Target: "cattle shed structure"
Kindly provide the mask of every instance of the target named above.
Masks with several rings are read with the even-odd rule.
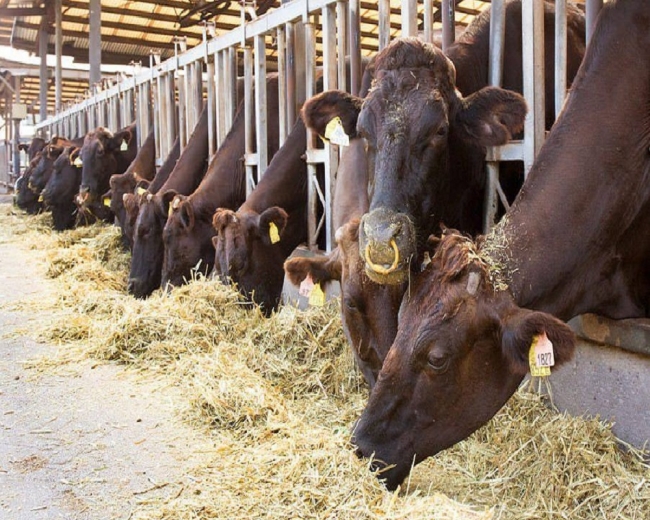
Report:
[[[446,48],[475,15],[492,7],[490,84],[500,84],[504,38],[504,0],[377,0],[310,0],[241,2],[173,0],[158,1],[82,0],[24,1],[0,0],[0,43],[40,54],[55,53],[59,66],[54,69],[54,89],[49,88],[50,71],[43,65],[1,78],[0,93],[5,121],[12,121],[12,103],[39,109],[40,120],[35,129],[44,136],[77,137],[100,125],[116,130],[136,121],[141,142],[153,128],[156,140],[156,165],[162,164],[177,136],[184,147],[205,105],[208,110],[208,136],[210,155],[215,153],[231,126],[238,103],[243,100],[246,120],[245,162],[249,194],[268,167],[266,106],[268,101],[265,79],[268,73],[278,72],[280,115],[277,130],[283,143],[299,113],[301,103],[316,93],[318,77],[324,90],[338,88],[358,93],[362,77],[362,58],[371,56],[398,36],[417,36]],[[639,446],[650,439],[650,419],[640,403],[650,402],[650,356],[646,322],[618,323],[583,317],[572,324],[588,348],[580,348],[576,362],[552,377],[556,402],[573,413],[588,411],[616,421],[615,432]],[[509,207],[499,183],[499,161],[523,160],[527,172],[544,140],[543,2],[523,0],[524,92],[529,108],[522,140],[489,149],[487,168],[489,188],[483,227],[487,230],[494,223],[499,206]],[[330,210],[340,149],[309,134],[305,153],[309,174],[309,255],[316,251],[319,237],[329,251],[335,243]],[[556,65],[555,114],[560,112],[566,92],[566,0],[556,0]],[[61,70],[61,53],[90,64],[90,80]],[[603,0],[585,0],[577,3],[586,11],[588,39]],[[111,77],[101,76],[98,64],[132,64],[131,73]],[[593,388],[596,382],[608,381],[608,392]],[[237,82],[241,79],[244,85],[242,100],[237,98]],[[17,70],[17,66],[0,61],[0,70]],[[631,384],[638,399],[625,400]],[[7,134],[7,140],[17,143],[16,132]],[[324,164],[324,177],[316,172]]]

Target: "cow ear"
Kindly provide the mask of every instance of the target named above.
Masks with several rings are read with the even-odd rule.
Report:
[[[169,214],[172,201],[178,193],[174,190],[167,190],[158,197],[156,198],[159,202],[157,207],[162,216],[166,219]]]
[[[237,219],[236,213],[229,209],[223,208],[219,208],[214,212],[212,223],[214,228],[218,234],[222,234],[224,230],[231,222],[235,222]]]
[[[181,201],[178,207],[178,214],[180,221],[181,225],[187,230],[191,230],[194,226],[195,220],[194,212],[191,203],[187,200],[181,200]]]
[[[341,263],[338,253],[338,249],[334,249],[328,256],[308,257],[296,257],[286,260],[284,264],[284,270],[290,282],[295,285],[298,286],[310,275],[314,283],[325,283],[334,280],[341,280]]]
[[[134,187],[134,192],[138,194],[143,194],[143,192],[148,190],[151,183],[148,180],[144,179],[140,179],[136,184],[135,189]]]
[[[462,100],[462,107],[456,117],[456,122],[462,130],[477,140],[481,146],[495,146],[505,144],[515,134],[522,131],[527,110],[527,106],[523,97],[517,93],[496,87],[486,87]]]
[[[69,153],[69,160],[71,164],[78,167],[77,163],[76,165],[75,163],[79,156],[81,149],[82,148],[77,147],[73,147],[73,148]]]
[[[522,375],[527,373],[529,369],[529,352],[534,339],[538,335],[545,333],[552,344],[555,362],[554,366],[558,366],[568,361],[572,358],[575,347],[575,336],[572,330],[563,322],[549,314],[531,310],[518,308],[502,321],[501,340],[503,353],[514,372]]]
[[[129,146],[133,137],[132,131],[128,130],[123,130],[114,134],[109,140],[107,144],[107,148],[111,150],[119,150],[124,142],[127,146]]]
[[[335,118],[340,117],[345,133],[351,138],[356,137],[356,129],[357,119],[363,103],[362,99],[351,95],[343,91],[335,90],[331,90],[322,93],[309,99],[303,106],[301,114],[306,126],[317,133],[321,136],[325,136],[327,124]]]
[[[64,146],[49,146],[47,154],[50,159],[55,159],[59,157],[64,150]]]
[[[269,245],[274,244],[280,241],[288,220],[288,215],[285,210],[277,206],[273,206],[260,214],[258,224],[259,235],[265,243]]]

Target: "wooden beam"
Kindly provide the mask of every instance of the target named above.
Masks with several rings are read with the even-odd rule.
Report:
[[[5,18],[11,18],[33,16],[41,16],[46,14],[46,11],[44,7],[5,7],[0,9],[0,17]]]

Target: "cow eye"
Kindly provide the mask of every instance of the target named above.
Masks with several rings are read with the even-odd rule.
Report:
[[[428,359],[428,365],[435,373],[441,374],[445,372],[449,367],[451,359],[449,355],[442,355],[430,353]]]
[[[443,137],[447,135],[448,131],[448,126],[443,124],[437,129],[436,133],[436,137]]]
[[[345,297],[343,301],[347,309],[354,312],[359,312],[359,308],[357,302],[354,298],[349,297]]]

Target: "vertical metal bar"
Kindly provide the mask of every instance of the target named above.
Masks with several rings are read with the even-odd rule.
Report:
[[[522,13],[524,89],[524,95],[529,107],[529,111],[526,117],[524,127],[524,161],[525,175],[527,175],[544,140],[545,121],[544,111],[544,4],[540,2],[522,2]]]
[[[593,33],[598,15],[603,6],[603,0],[586,0],[586,41],[588,44],[590,40]]]
[[[555,115],[555,119],[559,114],[563,105],[567,90],[567,49],[568,45],[567,40],[567,20],[566,11],[567,5],[566,0],[556,0],[555,5],[555,69],[554,73],[555,85],[555,97],[554,101]]]
[[[91,88],[95,85],[101,82],[101,72],[100,68],[101,62],[101,0],[89,0],[89,32],[88,36],[89,48],[89,87]]]
[[[56,56],[55,79],[55,113],[59,113],[61,111],[62,103],[62,48],[63,44],[62,23],[62,0],[55,0],[55,52]]]
[[[287,85],[286,62],[286,39],[284,26],[280,26],[276,30],[277,53],[278,85],[279,109],[279,139],[280,147],[285,142],[288,132],[287,109]]]
[[[350,92],[354,95],[358,95],[360,90],[362,74],[361,69],[361,47],[360,24],[360,0],[349,0],[349,45],[350,67]]]
[[[226,131],[226,89],[225,73],[226,75],[223,51],[218,51],[215,57],[216,61],[216,69],[217,79],[216,83],[217,103],[217,148],[219,147],[225,137]]]
[[[167,138],[168,150],[173,150],[174,142],[178,134],[176,112],[175,90],[174,79],[174,72],[170,72],[165,75],[165,83],[166,89],[164,94],[167,98],[168,107],[166,116],[167,118]]]
[[[47,98],[48,84],[47,63],[46,58],[47,54],[48,36],[45,16],[43,16],[39,30],[39,56],[40,60],[39,67],[39,118],[41,122],[47,119]]]
[[[178,76],[177,78],[178,100],[178,128],[180,139],[181,152],[186,146],[188,137],[186,131],[186,93],[184,76],[184,71],[181,69],[177,71]]]
[[[267,109],[268,104],[267,95],[266,80],[267,72],[265,35],[257,35],[254,40],[255,66],[255,94],[256,116],[256,129],[257,151],[258,160],[257,169],[258,183],[261,178],[268,165],[268,132]]]
[[[336,54],[337,48],[337,31],[335,6],[330,4],[322,9],[323,61],[324,79],[323,86],[324,90],[336,89],[338,85],[337,77],[338,65]],[[325,217],[325,238],[327,251],[331,250],[334,239],[334,230],[332,230],[332,194],[334,190],[335,175],[338,167],[338,148],[326,143],[326,149],[324,169],[324,194],[323,209]],[[315,177],[313,182],[318,182]]]
[[[500,86],[502,81],[505,44],[505,0],[492,0],[490,18],[489,48],[488,79],[490,86]],[[497,187],[499,183],[499,163],[488,161],[486,165],[486,185],[483,220],[483,232],[487,233],[495,223],[498,206],[498,198]]]
[[[423,16],[424,32],[423,30],[424,41],[429,43],[433,43],[433,31],[434,27],[433,14],[433,0],[423,0]],[[444,20],[444,14],[441,19]],[[444,41],[444,35],[443,37],[443,43]]]
[[[227,102],[226,105],[227,110],[230,115],[229,119],[231,127],[236,112],[239,101],[237,93],[237,77],[238,73],[237,62],[237,52],[235,47],[230,47],[227,52],[227,72],[226,97]]]
[[[245,121],[245,144],[246,166],[246,174],[247,178],[246,187],[246,192],[247,196],[251,193],[255,186],[254,167],[251,163],[250,159],[254,152],[255,133],[253,87],[253,67],[254,69],[252,49],[249,47],[244,47],[243,51],[244,55],[244,99]]]
[[[390,40],[390,0],[378,0],[379,33],[378,37],[379,43],[379,49],[380,51],[387,46]]]
[[[212,157],[216,152],[216,131],[215,122],[216,100],[215,77],[215,63],[216,55],[207,57],[207,100],[208,138],[209,156]]]
[[[402,16],[401,27],[401,31],[402,37],[413,36],[417,36],[418,31],[417,28],[417,0],[402,0],[401,5]]]
[[[446,51],[450,45],[454,44],[455,38],[455,0],[442,0],[441,8],[442,28],[442,42],[443,50]]]
[[[10,121],[12,122],[6,121],[5,124],[13,124],[13,175],[17,178],[20,174],[20,152],[19,148],[20,140],[20,119],[17,118]],[[22,78],[19,76],[14,76],[14,97],[16,105],[21,103],[21,84]]]
[[[336,24],[334,31],[337,41],[336,59],[338,67],[337,74],[337,88],[346,89],[347,82],[346,57],[348,46],[348,27],[347,6],[346,2],[339,0],[336,4],[335,22]]]
[[[316,186],[318,181],[316,165],[309,160],[307,164],[308,178],[308,247],[313,250],[317,249],[317,231],[318,223],[317,219],[318,197]],[[307,97],[312,97],[315,93],[316,36],[314,28],[311,23],[305,23],[305,53],[306,57],[305,78],[305,89]],[[308,153],[316,149],[316,145],[313,133],[307,130],[307,147]]]
[[[289,22],[286,26],[286,68],[285,73],[287,80],[287,118],[289,125],[293,125],[296,119],[297,108],[297,104],[296,100],[297,96],[296,60],[295,37],[295,24]]]
[[[195,91],[194,93],[196,101],[193,108],[194,110],[194,115],[192,129],[193,130],[200,118],[201,113],[203,108],[203,60],[197,60],[194,65],[194,77],[195,85],[194,83]]]

